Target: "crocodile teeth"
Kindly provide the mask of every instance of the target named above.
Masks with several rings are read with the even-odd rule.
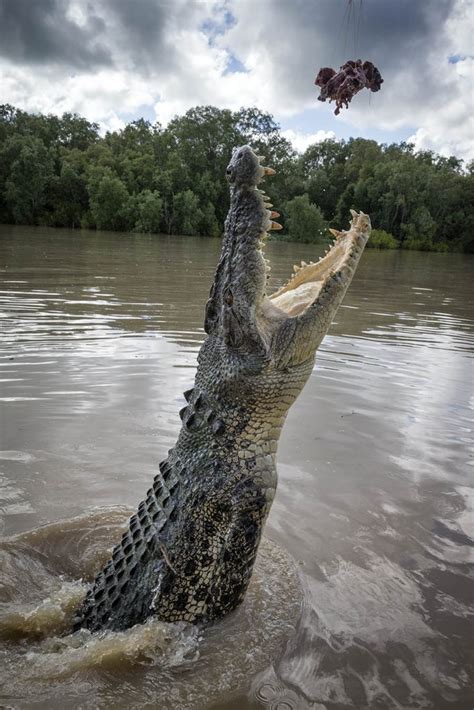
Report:
[[[259,161],[265,160],[265,156],[259,155],[257,157]]]
[[[270,176],[272,176],[276,174],[276,171],[273,169],[269,167],[264,167],[264,174]]]
[[[300,266],[295,264],[293,267],[293,272],[296,274],[301,268]]]
[[[274,206],[273,205],[273,204],[268,202],[264,202],[264,206],[268,209]]]
[[[309,265],[304,261],[302,259],[301,264],[301,268],[303,268]]]
[[[280,213],[279,213],[275,211],[271,211],[270,214],[270,218],[273,219],[280,217]]]
[[[281,224],[277,223],[278,222],[271,221],[270,227],[270,231],[271,230],[277,231],[282,229],[283,228]]]
[[[332,228],[329,228],[329,231],[333,234],[336,239],[336,240],[343,236],[343,232],[337,230]]]

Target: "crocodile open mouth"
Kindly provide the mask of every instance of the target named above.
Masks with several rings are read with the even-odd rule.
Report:
[[[339,295],[349,286],[370,233],[370,219],[365,213],[351,210],[352,219],[349,230],[343,231],[329,229],[335,239],[330,249],[316,262],[301,262],[301,266],[293,266],[293,273],[285,284],[271,295],[267,295],[263,287],[261,306],[261,311],[268,320],[277,321],[282,317],[286,318],[302,314],[312,305],[323,301],[328,308],[339,299]],[[255,174],[256,178],[255,188],[262,208],[262,221],[260,237],[257,243],[257,252],[262,270],[265,269],[267,277],[270,271],[270,263],[265,257],[264,249],[266,240],[270,231],[282,229],[282,225],[275,221],[280,216],[278,212],[274,212],[270,199],[258,186],[263,182],[266,176],[275,174],[274,169],[261,165],[262,157],[252,153],[257,163]],[[335,298],[328,297],[331,292]]]
[[[301,266],[295,265],[293,273],[289,280],[279,289],[268,297],[272,304],[290,316],[298,315],[305,311],[307,307],[315,302],[331,277],[338,275],[350,283],[361,254],[365,246],[370,228],[370,220],[365,214],[352,211],[353,218],[351,228],[347,231],[339,232],[331,230],[336,239],[325,255],[316,262],[307,263],[302,261]]]
[[[276,309],[287,316],[297,316],[304,312],[308,307],[316,302],[331,280],[337,278],[342,289],[347,287],[351,281],[369,235],[371,227],[369,216],[351,209],[352,220],[348,231],[329,230],[334,237],[334,241],[325,255],[316,262],[307,263],[303,261],[293,267],[293,273],[286,283],[273,294],[264,296],[263,309],[268,314],[269,308],[276,313]],[[269,231],[282,230],[282,225],[275,221],[280,216],[278,212],[273,211],[273,207],[264,191],[256,187],[268,176],[275,175],[275,170],[261,165],[262,157],[254,154],[258,162],[256,183],[255,188],[260,198],[264,211],[262,230],[257,248],[265,265],[267,276],[270,271],[270,264],[264,253],[264,247]]]

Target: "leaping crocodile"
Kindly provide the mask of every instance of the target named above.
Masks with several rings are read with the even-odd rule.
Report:
[[[351,281],[371,230],[368,215],[353,212],[350,230],[334,233],[335,242],[324,258],[297,268],[286,284],[272,295],[266,295],[268,264],[262,249],[269,230],[281,228],[266,195],[257,187],[265,176],[276,172],[261,165],[259,158],[248,145],[234,150],[227,172],[231,197],[220,256],[205,313],[206,338],[200,349],[194,387],[183,394],[188,404],[179,412],[183,424],[176,443],[159,467],[159,471],[105,567],[98,574],[76,616],[74,628],[123,630],[154,615],[165,622],[215,620],[239,606],[246,593],[263,529],[277,486],[276,458],[277,444],[287,412],[301,391],[312,370],[317,349],[325,335]]]

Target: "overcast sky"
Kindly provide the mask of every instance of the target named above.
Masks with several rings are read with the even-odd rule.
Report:
[[[341,138],[361,136],[388,142],[410,139],[417,147],[467,159],[473,159],[473,0],[265,0],[0,0],[0,101],[33,112],[76,112],[100,124],[102,129],[115,129],[139,117],[165,124],[174,116],[196,105],[208,104],[231,109],[254,105],[272,114],[298,150],[326,136]],[[361,92],[346,111],[335,117],[334,106],[318,101],[314,78],[321,65],[337,67],[349,58],[371,59],[379,68],[385,80],[380,93]]]

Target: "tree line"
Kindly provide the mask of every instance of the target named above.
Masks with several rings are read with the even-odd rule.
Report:
[[[61,116],[28,113],[8,105],[0,106],[0,222],[49,226],[192,235],[220,236],[228,207],[228,187],[223,176],[233,147],[249,143],[278,174],[264,185],[273,205],[282,214],[283,238],[307,242],[326,241],[328,226],[346,227],[350,207],[370,213],[374,228],[371,246],[444,251],[474,252],[474,162],[467,165],[455,157],[444,158],[430,151],[415,151],[411,143],[385,144],[358,138],[345,141],[327,140],[310,146],[302,155],[296,153],[272,116],[252,107],[233,112],[209,106],[196,107],[171,121],[166,128],[142,119],[131,122],[121,130],[100,135],[99,126],[78,115],[66,113]]]

